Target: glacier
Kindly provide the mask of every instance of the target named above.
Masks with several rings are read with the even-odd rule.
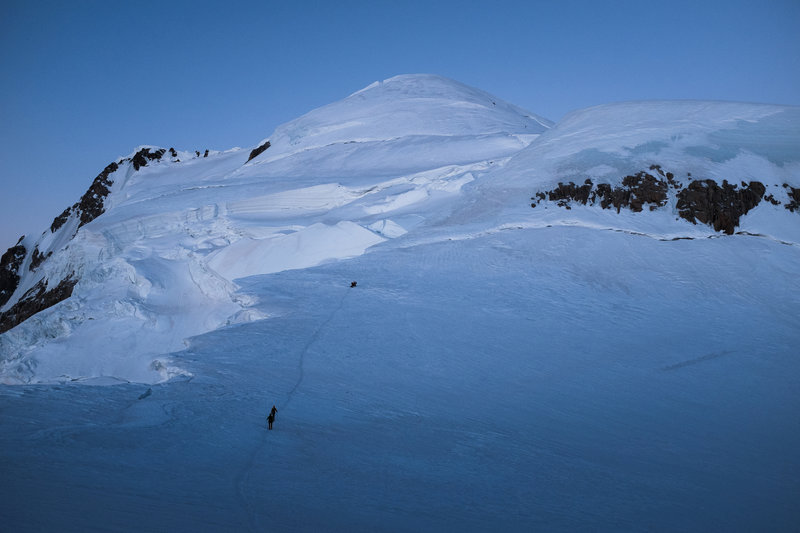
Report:
[[[796,107],[718,102],[628,102],[576,111],[556,124],[481,91],[435,75],[403,75],[373,85],[277,128],[255,158],[245,149],[206,153],[142,146],[114,162],[102,211],[86,223],[83,209],[67,210],[58,228],[24,238],[19,282],[0,311],[7,313],[37,287],[76,279],[70,296],[0,333],[0,456],[5,477],[0,493],[0,517],[11,530],[395,531],[754,530],[790,531],[798,523],[800,411],[797,347],[800,336],[800,214],[789,208],[800,185],[800,136]],[[664,169],[685,185],[694,180],[763,183],[765,199],[741,216],[732,236],[679,216],[678,191],[671,189],[658,209],[616,210],[544,194],[561,183],[620,186],[627,174]],[[273,404],[279,408],[274,431],[266,431],[265,415]]]

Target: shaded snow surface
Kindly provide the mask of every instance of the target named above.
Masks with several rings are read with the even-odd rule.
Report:
[[[534,530],[791,531],[799,521],[800,385],[797,360],[800,263],[796,248],[753,237],[666,241],[611,231],[561,227],[497,232],[479,237],[369,253],[354,260],[244,279],[242,289],[261,295],[266,320],[237,325],[195,338],[190,349],[174,356],[196,376],[156,385],[2,387],[0,433],[4,478],[0,514],[8,531],[114,531],[529,531]],[[279,409],[274,431],[266,431],[264,417],[273,402]]]
[[[80,280],[71,297],[0,335],[0,380],[27,385],[0,386],[0,530],[9,531],[797,531],[800,495],[800,217],[765,201],[742,218],[742,235],[725,236],[678,218],[673,201],[657,211],[637,213],[574,205],[568,211],[545,201],[532,210],[529,197],[560,180],[602,179],[616,184],[624,174],[659,164],[681,178],[761,180],[779,202],[789,201],[784,183],[800,188],[800,139],[795,108],[690,102],[618,104],[577,112],[556,125],[469,87],[436,76],[402,76],[378,83],[276,129],[268,149],[248,163],[248,150],[169,156],[136,170],[127,162],[114,173],[105,213],[78,230],[74,216],[59,230],[25,242],[49,257],[26,275],[4,311],[43,278],[55,283],[73,271]],[[265,429],[265,415],[274,403],[279,409],[273,432]]]

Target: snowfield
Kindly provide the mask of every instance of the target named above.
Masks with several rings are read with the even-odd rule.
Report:
[[[646,102],[608,105],[577,112],[555,124],[473,88],[437,76],[415,75],[386,79],[276,129],[264,151],[249,161],[250,151],[167,153],[137,169],[121,157],[102,214],[81,228],[75,213],[59,228],[22,242],[48,256],[33,270],[30,252],[22,264],[20,285],[0,311],[7,311],[42,279],[55,283],[72,273],[78,280],[71,296],[0,335],[0,522],[10,531],[794,531],[800,521],[800,360],[800,213],[785,208],[800,180],[800,112],[792,107],[706,102]],[[764,201],[744,215],[734,236],[679,218],[674,194],[662,208],[637,212],[547,201],[531,208],[533,194],[567,181],[602,180],[611,183],[657,164],[682,179],[760,180],[778,204]],[[266,430],[265,416],[274,403],[278,410],[274,431]]]

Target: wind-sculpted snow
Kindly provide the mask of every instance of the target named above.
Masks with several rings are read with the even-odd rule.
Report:
[[[794,107],[698,102],[614,104],[573,113],[557,125],[478,90],[435,75],[391,77],[281,126],[252,150],[190,151],[144,146],[106,166],[80,201],[60,215],[40,238],[26,238],[4,268],[4,329],[12,328],[0,337],[0,356],[6,362],[2,378],[8,382],[44,381],[102,375],[151,382],[170,377],[176,371],[165,354],[184,348],[186,339],[233,323],[260,318],[255,297],[237,288],[242,279],[350,259],[376,248],[411,247],[424,243],[469,239],[503,230],[564,225],[614,230],[666,240],[707,237],[717,230],[762,235],[780,242],[800,243],[800,226],[793,208],[800,167]],[[35,298],[60,285],[71,290],[49,291],[65,300]],[[737,188],[739,182],[764,184],[763,191],[755,185]]]
[[[355,223],[343,221],[333,226],[318,223],[289,233],[273,235],[262,239],[244,238],[209,255],[208,265],[226,278],[233,279],[256,275],[310,267],[334,259],[344,259],[362,255],[367,248],[383,241],[383,238]]]

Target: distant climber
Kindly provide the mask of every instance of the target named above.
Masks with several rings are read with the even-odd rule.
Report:
[[[356,281],[352,281],[350,287],[353,288],[357,286],[357,282]]]
[[[277,409],[274,404],[267,418],[268,425],[268,429],[271,430],[275,419],[275,416],[277,412]]]

